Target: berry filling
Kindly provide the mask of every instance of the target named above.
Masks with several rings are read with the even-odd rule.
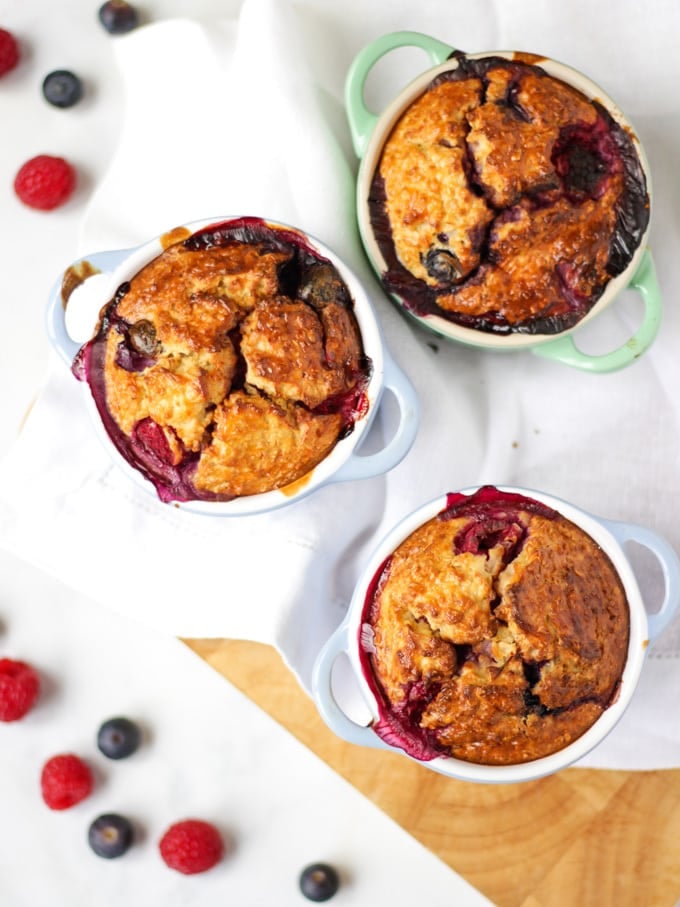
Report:
[[[552,152],[552,160],[556,171],[562,182],[565,194],[575,205],[589,198],[597,199],[603,194],[607,177],[621,171],[621,160],[607,125],[603,119],[598,119],[593,126],[580,124],[565,127],[561,132]]]
[[[162,468],[173,465],[174,456],[167,436],[163,428],[151,418],[147,418],[136,424],[133,430],[132,437],[133,447],[142,462],[147,462],[158,468]]]
[[[342,417],[343,428],[340,434],[340,438],[348,436],[351,432],[357,420],[361,419],[368,413],[369,403],[367,392],[367,387],[370,375],[367,369],[358,373],[354,381],[354,385],[350,390],[330,396],[312,410],[316,413],[323,414],[339,413]]]

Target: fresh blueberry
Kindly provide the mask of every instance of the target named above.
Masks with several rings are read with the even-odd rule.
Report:
[[[137,9],[125,0],[108,0],[99,8],[98,15],[99,19],[104,28],[111,34],[123,34],[132,30],[138,26],[139,22],[139,17]]]
[[[102,724],[98,731],[97,740],[98,749],[106,756],[112,759],[121,759],[129,756],[137,750],[141,741],[141,733],[139,727],[129,719],[122,717],[117,717],[108,720]]]
[[[340,884],[339,875],[333,867],[325,863],[313,863],[303,869],[299,879],[299,887],[304,897],[311,901],[318,902],[325,902],[334,896],[338,890]]]
[[[88,830],[88,843],[96,855],[108,859],[120,857],[128,850],[133,840],[133,827],[128,819],[120,815],[112,813],[101,815],[92,822]]]
[[[72,72],[67,70],[55,70],[45,77],[42,84],[42,92],[45,99],[50,104],[59,108],[69,108],[76,104],[82,97],[82,84],[80,78]]]

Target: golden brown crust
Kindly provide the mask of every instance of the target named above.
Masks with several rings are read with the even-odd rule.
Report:
[[[469,274],[479,263],[479,238],[475,231],[493,219],[493,213],[482,199],[471,190],[463,165],[466,149],[465,136],[467,131],[466,114],[480,102],[481,85],[478,79],[466,81],[445,81],[426,93],[412,105],[399,121],[384,149],[380,169],[385,181],[386,205],[396,247],[402,264],[419,279],[436,287],[438,281],[428,273],[424,261],[430,248],[442,245],[441,236],[446,235],[445,247],[458,259],[461,276]]]
[[[272,401],[255,394],[246,394],[240,391],[232,394],[217,408],[215,415],[215,427],[210,445],[205,449],[194,476],[194,482],[197,488],[220,494],[230,494],[238,496],[257,494],[289,483],[303,475],[324,458],[335,443],[341,421],[339,415],[315,416],[301,407],[285,408]]]
[[[247,364],[246,381],[271,397],[301,402],[313,409],[330,397],[348,390],[356,379],[359,349],[357,332],[350,312],[336,304],[329,304],[319,313],[305,303],[281,298],[260,304],[243,320],[241,332],[241,349]]]
[[[133,449],[136,427],[150,419],[160,431],[165,443],[145,455],[147,464],[158,455],[165,465],[177,466],[199,460],[190,470],[199,496],[226,498],[260,493],[281,487],[306,474],[331,451],[346,425],[332,406],[317,415],[312,411],[330,398],[350,391],[361,377],[362,341],[346,290],[343,304],[324,297],[318,307],[313,293],[306,289],[307,302],[281,295],[280,268],[294,256],[284,245],[252,241],[192,248],[181,242],[170,246],[133,278],[103,317],[103,379],[107,412]],[[342,284],[336,273],[333,290]],[[316,267],[325,271],[333,267],[325,264]]]
[[[590,200],[577,209],[563,200],[548,208],[531,212],[520,206],[514,209],[514,217],[498,225],[488,244],[494,263],[486,266],[480,280],[472,282],[453,293],[440,295],[439,304],[443,309],[481,316],[492,309],[510,321],[527,322],[534,318],[547,318],[563,304],[563,286],[568,282],[572,293],[588,298],[597,291],[604,278],[609,254],[609,240],[616,218],[615,208],[608,206],[611,196],[608,191],[600,200]],[[588,248],[583,243],[584,215],[591,231]]]
[[[509,560],[501,542],[478,552],[459,550],[457,541],[471,522],[470,516],[430,520],[407,538],[390,558],[371,606],[369,621],[373,629],[370,662],[389,711],[415,716],[416,730],[435,735],[438,747],[460,759],[487,764],[509,764],[534,759],[554,752],[580,736],[608,706],[617,689],[627,654],[629,617],[625,592],[609,558],[589,536],[565,518],[521,511],[515,520],[524,534],[520,551]]]
[[[451,321],[488,331],[550,333],[572,327],[592,308],[613,276],[630,260],[649,217],[645,179],[629,137],[598,105],[570,86],[527,63],[490,58],[477,61],[463,60],[458,68],[440,75],[406,108],[385,142],[371,188],[369,208],[374,234],[385,260],[384,284],[415,314],[439,314]]]
[[[141,270],[135,277],[130,290],[121,301],[119,309],[120,316],[132,321],[158,314],[171,319],[173,310],[180,301],[187,302],[202,295],[207,295],[223,300],[224,305],[249,311],[261,300],[269,298],[278,292],[277,268],[290,257],[286,252],[267,250],[264,245],[256,243],[233,243],[208,249],[193,249],[179,243],[170,247]]]

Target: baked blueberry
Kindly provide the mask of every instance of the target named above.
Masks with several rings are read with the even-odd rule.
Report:
[[[321,308],[333,301],[345,306],[349,305],[349,299],[347,289],[335,268],[329,263],[322,262],[306,269],[298,292],[299,298],[317,308]]]
[[[129,342],[136,352],[149,356],[154,356],[158,349],[158,342],[155,328],[152,322],[143,319],[129,326]]]
[[[97,737],[97,744],[100,751],[110,759],[120,759],[128,757],[138,749],[141,741],[141,731],[135,723],[124,717],[115,717],[104,722],[99,729]]]
[[[122,856],[129,848],[133,840],[133,828],[131,822],[123,816],[113,813],[101,815],[92,822],[88,830],[88,843],[95,854],[106,859],[112,859]]]
[[[309,865],[303,869],[299,881],[300,890],[307,900],[318,902],[325,902],[334,896],[338,890],[340,885],[339,875],[336,869],[327,863],[318,862]]]
[[[73,106],[82,98],[82,82],[76,74],[68,70],[56,70],[45,76],[42,85],[42,92],[45,100],[53,106],[60,108],[68,108]]]
[[[452,284],[462,276],[462,269],[459,260],[456,255],[449,250],[438,248],[430,248],[423,258],[423,263],[429,275],[441,286],[446,286]]]

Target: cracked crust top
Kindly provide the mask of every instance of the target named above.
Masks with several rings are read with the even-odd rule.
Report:
[[[534,64],[491,57],[475,61],[460,54],[457,68],[440,74],[405,110],[384,143],[369,194],[369,215],[374,235],[386,264],[383,280],[387,290],[396,294],[408,309],[418,315],[436,314],[461,325],[491,332],[555,333],[576,325],[600,298],[611,278],[626,268],[649,221],[649,201],[644,173],[630,134],[613,119],[604,107]]]
[[[507,509],[502,516],[434,518],[412,533],[388,559],[366,618],[371,629],[370,664],[386,713],[409,735],[419,736],[436,751],[481,764],[516,764],[550,754],[578,738],[602,714],[616,694],[627,653],[629,621],[626,595],[611,561],[590,536],[563,516]],[[472,529],[477,542],[465,543]]]
[[[99,333],[93,341],[88,379],[117,447],[172,499],[224,499],[266,492],[300,479],[325,458],[358,415],[348,402],[360,397],[370,371],[348,289],[331,263],[261,227],[245,240],[227,235],[202,243],[182,241],[170,246],[125,284],[103,313]]]

